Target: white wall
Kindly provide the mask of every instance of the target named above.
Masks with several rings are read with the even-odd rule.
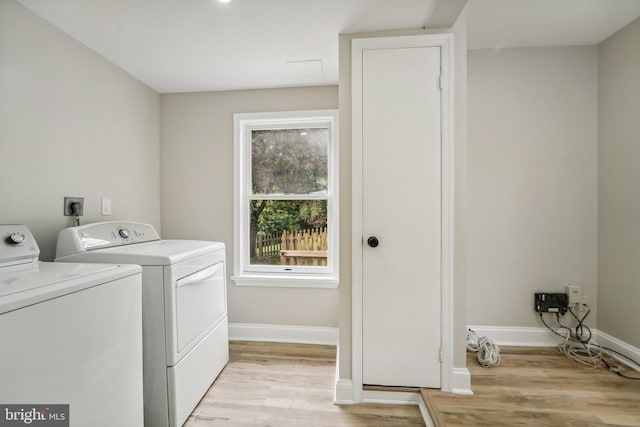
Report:
[[[466,13],[463,12],[452,29],[454,36],[454,170],[454,272],[453,307],[454,322],[453,326],[454,340],[454,367],[461,368],[466,367],[466,338],[468,321],[466,307],[468,280],[468,204],[469,200],[468,187],[468,59]]]
[[[468,320],[471,325],[496,326],[541,326],[533,309],[533,294],[537,291],[563,292],[567,282],[581,284],[593,310],[589,319],[592,326],[597,320],[597,53],[593,47],[529,48],[469,51],[468,58],[469,148],[468,154],[469,212]]]
[[[73,224],[69,217],[63,217],[63,196],[85,197],[83,223],[109,219],[128,219],[160,225],[159,206],[159,98],[156,93],[98,55],[33,14],[13,0],[0,0],[0,223],[24,223],[30,227],[41,249],[41,260],[53,260],[58,230]],[[112,199],[113,217],[100,217],[100,197],[108,197]]]
[[[227,246],[228,284],[228,305],[230,322],[285,325],[337,327],[338,321],[338,289],[265,288],[255,287],[238,287],[230,279],[233,263],[233,113],[328,109],[337,109],[337,86],[257,90],[161,95],[161,105],[162,225],[164,238],[195,238],[223,241]],[[350,176],[340,177],[348,183]]]
[[[640,347],[640,312],[637,307],[640,300],[640,126],[640,19],[637,19],[598,46],[599,86],[599,136],[598,166],[599,170],[599,227],[598,244],[599,253],[598,276],[599,281],[598,298],[599,312],[597,328],[636,347]]]

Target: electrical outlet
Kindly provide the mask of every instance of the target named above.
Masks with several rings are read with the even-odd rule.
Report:
[[[535,303],[534,308],[536,312],[548,312],[564,314],[568,311],[568,298],[567,294],[563,293],[535,293]]]
[[[565,288],[566,293],[568,297],[568,304],[573,305],[582,303],[582,286],[575,284],[567,284]]]
[[[84,198],[80,197],[64,197],[64,216],[83,216]]]

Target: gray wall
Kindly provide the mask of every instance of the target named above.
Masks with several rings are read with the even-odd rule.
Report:
[[[565,283],[581,283],[593,309],[590,324],[624,341],[640,347],[639,315],[631,301],[640,301],[640,244],[638,182],[640,87],[638,76],[640,65],[640,19],[596,47],[531,48],[468,52],[469,139],[467,168],[464,24],[456,26],[456,272],[455,295],[456,366],[464,366],[464,325],[539,326],[531,306],[534,291],[562,291]],[[0,0],[0,223],[26,223],[36,235],[45,261],[54,258],[56,232],[73,223],[61,214],[64,195],[85,197],[85,222],[125,219],[153,223],[166,238],[202,238],[226,242],[229,267],[233,265],[233,113],[287,110],[338,108],[338,90],[336,86],[168,95],[161,96],[12,0]],[[229,282],[229,307],[231,322],[340,327],[340,378],[351,378],[351,212],[350,35],[340,38],[341,176],[341,280],[340,289],[240,288]],[[100,197],[112,198],[113,216],[100,216]]]
[[[587,47],[531,48],[469,51],[468,58],[469,146],[469,217],[468,320],[470,325],[497,326],[541,326],[533,309],[533,294],[537,291],[563,292],[566,283],[581,284],[593,310],[588,319],[593,326],[597,319],[597,49]]]
[[[598,163],[599,171],[598,194],[599,198],[598,245],[599,254],[598,273],[599,288],[598,293],[599,316],[598,329],[636,347],[640,347],[640,312],[637,305],[640,300],[640,121],[640,18],[639,18],[599,45],[598,51],[599,80]]]
[[[238,91],[161,95],[161,156],[162,178],[161,189],[163,238],[194,238],[223,241],[227,247],[228,277],[233,273],[233,113],[240,113],[324,109],[335,109],[338,105],[336,86]],[[338,289],[238,287],[229,279],[228,304],[230,323],[246,323],[336,327],[338,323]],[[340,178],[348,184],[349,175]]]
[[[63,217],[63,196],[85,197],[84,223],[110,219],[127,219],[160,225],[159,178],[159,95],[95,53],[33,14],[13,0],[0,0],[0,157],[2,164],[0,168],[0,223],[24,223],[32,230],[41,249],[41,260],[53,260],[58,230],[73,224],[69,217]],[[113,216],[100,217],[100,197],[111,197]]]

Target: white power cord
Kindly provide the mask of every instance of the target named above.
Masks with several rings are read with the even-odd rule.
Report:
[[[478,360],[481,366],[486,368],[500,365],[501,360],[499,347],[496,343],[486,336],[478,337],[478,334],[469,328],[467,336],[466,345],[467,350],[472,351],[477,353]]]
[[[478,359],[481,366],[486,367],[490,367],[499,365],[501,360],[500,354],[500,350],[497,344],[487,337],[486,336],[480,338],[478,342]]]
[[[474,331],[470,329],[468,329],[466,342],[466,346],[467,350],[474,352],[478,352],[478,344],[479,338],[478,334]]]
[[[590,369],[596,369],[602,367],[624,378],[632,380],[640,381],[640,377],[636,375],[630,375],[627,373],[630,368],[640,373],[640,363],[625,355],[615,350],[599,345],[590,343],[592,336],[590,328],[582,323],[590,312],[590,308],[586,304],[582,304],[578,307],[578,311],[581,307],[587,309],[587,313],[579,317],[575,314],[571,307],[568,310],[577,323],[577,326],[571,328],[560,323],[560,318],[557,312],[555,317],[558,327],[554,328],[549,325],[545,320],[542,313],[540,313],[540,320],[551,332],[563,338],[563,342],[558,345],[561,354],[573,360]]]

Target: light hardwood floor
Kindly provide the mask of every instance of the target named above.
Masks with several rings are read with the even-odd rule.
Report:
[[[437,426],[456,427],[506,426],[521,427],[640,427],[640,381],[626,380],[604,370],[585,370],[574,362],[562,357],[555,348],[508,348],[501,348],[502,363],[499,367],[486,369],[479,366],[474,353],[469,353],[467,362],[472,375],[473,396],[462,396],[431,390],[422,391]],[[336,406],[332,404],[335,370],[335,347],[329,346],[243,342],[231,342],[230,347],[230,362],[195,410],[184,426],[188,427],[211,426],[335,427],[346,426],[424,426],[419,409],[413,406],[370,405]]]
[[[376,427],[395,426],[425,426],[417,406],[399,406],[366,404],[347,406],[337,406],[333,404],[336,348],[331,346],[245,342],[230,342],[230,361],[188,420],[184,427],[219,426],[327,427],[356,426]]]
[[[556,348],[538,348],[509,347],[501,348],[502,364],[494,368],[483,368],[479,366],[475,353],[468,353],[467,365],[472,375],[473,396],[457,396],[436,391],[425,391],[425,397],[433,419],[448,427],[465,426],[506,426],[601,427],[640,426],[640,381],[627,380],[603,369],[595,370],[584,369],[577,363],[561,356]]]

